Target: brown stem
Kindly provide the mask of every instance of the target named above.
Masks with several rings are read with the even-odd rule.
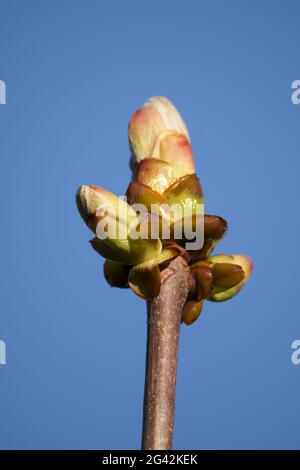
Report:
[[[189,290],[190,274],[186,263],[183,258],[177,256],[162,273],[162,282],[159,296],[148,303],[146,372],[145,383],[142,449],[149,450],[167,450],[172,448],[175,401],[177,364],[180,328],[182,312]]]

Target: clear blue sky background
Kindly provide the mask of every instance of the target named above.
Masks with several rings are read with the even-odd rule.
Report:
[[[291,365],[291,341],[300,338],[299,263],[299,152],[300,106],[291,104],[291,83],[299,78],[300,4],[295,1],[106,1],[0,1],[0,78],[7,83],[7,104],[0,107],[1,204],[1,293],[0,338],[7,343],[7,365],[0,367],[0,448],[134,449],[140,446],[146,327],[145,303],[126,290],[110,289],[101,276],[102,261],[88,245],[91,234],[80,219],[74,204],[75,189],[81,184],[97,184],[122,195],[130,178],[128,163],[127,124],[130,114],[151,95],[166,95],[178,106],[189,128],[196,157],[196,166],[205,192],[208,212],[224,216],[229,221],[229,232],[215,252],[249,254],[256,264],[252,280],[237,298],[223,304],[207,303],[203,314],[194,326],[182,327],[174,447],[182,449],[299,448],[300,404],[300,366]]]

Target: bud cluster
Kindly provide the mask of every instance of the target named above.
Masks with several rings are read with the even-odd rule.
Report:
[[[211,256],[211,252],[227,231],[227,222],[219,216],[205,214],[203,192],[198,178],[195,172],[194,159],[189,136],[186,126],[177,110],[170,101],[163,97],[156,97],[150,99],[131,116],[128,130],[131,159],[132,179],[128,187],[125,198],[120,198],[97,186],[81,186],[76,194],[77,207],[83,219],[95,235],[91,242],[92,247],[105,258],[104,275],[109,285],[117,287],[129,287],[138,295],[148,301],[159,294],[161,279],[160,272],[171,260],[180,255],[185,258],[190,267],[190,271],[195,280],[194,286],[191,290],[183,312],[183,321],[187,324],[193,323],[201,313],[204,300],[223,301],[236,295],[248,279],[252,270],[252,262],[248,257],[237,255],[223,255]]]

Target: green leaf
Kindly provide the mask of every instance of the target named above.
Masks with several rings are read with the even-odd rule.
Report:
[[[130,270],[129,277],[129,285],[135,294],[141,297],[146,300],[150,300],[155,297],[159,294],[160,286],[160,272],[158,264],[155,260],[151,260],[140,264],[135,266]]]
[[[109,260],[105,260],[103,268],[104,274],[106,280],[110,286],[115,287],[124,288],[129,287],[128,283],[129,267],[126,265],[114,262]]]
[[[215,278],[213,290],[211,297],[208,300],[219,302],[228,300],[238,294],[238,293],[248,280],[252,272],[253,264],[249,257],[240,255],[216,255],[207,259],[211,266],[212,272],[215,272]],[[232,270],[229,269],[228,264],[233,266]],[[229,287],[235,282],[238,282],[233,287]],[[239,283],[238,279],[242,277],[242,278]],[[221,268],[217,267],[220,263]],[[242,276],[241,271],[242,269],[243,277]]]
[[[195,322],[199,317],[202,310],[203,305],[203,301],[198,302],[194,301],[187,301],[184,307],[183,312],[182,321],[187,325],[189,325]]]

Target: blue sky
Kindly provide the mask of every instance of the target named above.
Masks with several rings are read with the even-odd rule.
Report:
[[[291,343],[300,337],[299,264],[299,141],[300,107],[291,103],[292,81],[299,79],[300,7],[297,1],[168,1],[53,1],[49,2],[1,0],[0,79],[6,82],[8,104],[0,106],[0,145],[2,197],[0,339],[7,344],[7,365],[0,365],[0,447],[28,449],[134,449],[140,446],[146,331],[145,303],[126,290],[110,289],[101,276],[102,261],[89,247],[90,234],[75,209],[74,194],[79,184],[97,184],[122,195],[130,179],[127,125],[131,113],[152,95],[166,95],[176,104],[188,125],[196,158],[196,167],[205,194],[207,212],[226,217],[230,230],[215,252],[248,254],[255,262],[253,278],[237,298],[222,304],[207,303],[199,321],[191,327],[182,327],[179,364],[174,447],[180,449],[299,448],[300,403],[300,366],[291,365]]]

